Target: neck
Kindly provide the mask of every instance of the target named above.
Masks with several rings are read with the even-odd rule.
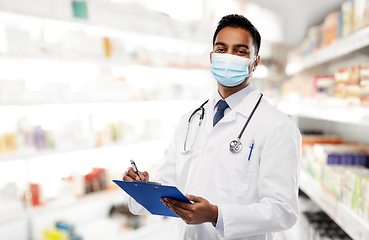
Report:
[[[234,87],[227,87],[222,85],[218,82],[217,81],[218,89],[219,93],[223,99],[225,99],[230,96],[239,91],[248,86],[251,82],[250,80],[247,80]]]

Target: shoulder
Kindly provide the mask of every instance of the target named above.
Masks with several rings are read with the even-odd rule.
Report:
[[[199,101],[199,102],[197,105],[191,106],[191,110],[187,111],[186,113],[182,115],[180,119],[180,123],[187,123],[192,115],[199,114],[206,114],[204,113],[208,110],[206,108],[208,107],[210,100],[211,99],[206,99],[208,100]]]
[[[275,127],[273,126],[284,124],[291,125],[297,128],[291,118],[287,115],[278,109],[267,100],[267,99],[263,98],[260,104],[260,109],[261,121],[264,126]]]

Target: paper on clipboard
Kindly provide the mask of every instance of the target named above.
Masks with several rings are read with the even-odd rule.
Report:
[[[160,201],[160,198],[168,197],[171,198],[186,202],[191,203],[175,186],[169,186],[140,182],[133,182],[118,180],[113,180],[114,184],[115,183],[140,204],[147,209],[150,213],[154,215],[158,215],[174,217],[180,217],[177,215]]]

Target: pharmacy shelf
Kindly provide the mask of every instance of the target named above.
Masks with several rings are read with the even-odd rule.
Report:
[[[103,116],[112,121],[120,120],[132,122],[137,121],[136,119],[144,120],[155,119],[171,119],[175,123],[177,123],[182,115],[200,104],[204,100],[179,100],[157,101],[150,101],[111,103],[90,103],[68,104],[25,105],[21,107],[13,105],[9,106],[0,106],[0,111],[4,113],[16,112],[17,118],[27,114],[25,112],[46,113],[57,116],[68,116],[68,118],[72,118],[80,116],[98,115]],[[23,160],[38,157],[45,157],[59,154],[86,151],[92,151],[103,148],[112,148],[133,145],[137,142],[119,141],[98,147],[75,147],[59,150],[52,150],[52,149],[37,151],[39,150],[33,148],[20,150],[13,153],[0,154],[0,162],[15,160]],[[125,113],[135,113],[132,115],[128,115]]]
[[[73,148],[66,150],[51,150],[53,149],[41,150],[39,151],[35,149],[30,149],[25,151],[12,153],[4,154],[0,154],[0,163],[2,162],[20,160],[25,160],[33,158],[40,158],[62,154],[68,153],[72,154],[74,153],[78,153],[82,151],[92,151],[100,149],[123,146],[123,145],[127,145],[127,143],[123,143],[117,142],[115,143],[109,144],[98,147],[84,148]]]
[[[283,112],[291,116],[304,117],[321,120],[355,124],[363,126],[369,126],[369,108],[358,106],[351,106],[346,104],[338,99],[332,99],[332,101],[325,102],[324,100],[315,99],[310,101],[293,102],[283,101],[277,103],[277,108]]]
[[[102,167],[112,169],[122,169],[122,174],[129,165],[129,158],[137,160],[139,168],[148,170],[154,165],[163,157],[164,151],[168,145],[168,140],[164,139],[137,143],[125,146],[116,146],[83,151],[79,151],[54,159],[53,165],[60,166],[60,164],[67,165],[71,164],[75,167],[79,164],[78,161],[82,161],[85,166],[87,162],[93,164],[97,164],[97,167]],[[35,207],[28,207],[27,209],[19,207],[0,211],[0,225],[15,221],[26,220],[36,217],[44,216],[48,214],[58,214],[71,208],[75,208],[84,207],[96,203],[117,204],[127,202],[128,195],[118,187],[112,189],[86,194],[82,197],[78,197],[73,194],[66,196],[59,196],[40,205]],[[106,180],[111,183],[112,179],[119,179],[121,175],[117,176],[111,176],[114,178]],[[78,155],[73,158],[72,154]]]
[[[300,189],[306,194],[324,211],[351,237],[356,240],[365,240],[369,239],[369,223],[360,217],[351,209],[342,203],[337,200],[336,196],[323,188],[322,185],[315,180],[309,175],[305,171],[301,170],[300,183]]]
[[[293,75],[303,71],[317,67],[325,63],[332,62],[344,57],[356,51],[361,50],[369,45],[369,27],[362,29],[357,31],[344,38],[338,40],[333,43],[314,52],[307,56],[300,59],[300,60],[288,62],[286,68],[286,75]]]
[[[118,188],[110,190],[104,190],[87,194],[80,198],[73,197],[59,201],[55,201],[47,204],[34,207],[30,207],[26,209],[21,209],[15,210],[11,209],[8,211],[0,212],[0,224],[1,224],[13,221],[25,220],[36,216],[48,214],[52,214],[56,211],[62,211],[67,208],[74,207],[83,206],[87,204],[92,204],[95,202],[100,202],[104,201],[108,204],[118,203],[119,201],[123,202],[123,201],[127,200],[127,195]]]

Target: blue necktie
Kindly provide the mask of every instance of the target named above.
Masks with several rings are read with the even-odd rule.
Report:
[[[224,113],[225,109],[229,107],[226,101],[225,100],[221,100],[218,102],[217,111],[213,119],[213,126],[214,126],[224,117]]]

